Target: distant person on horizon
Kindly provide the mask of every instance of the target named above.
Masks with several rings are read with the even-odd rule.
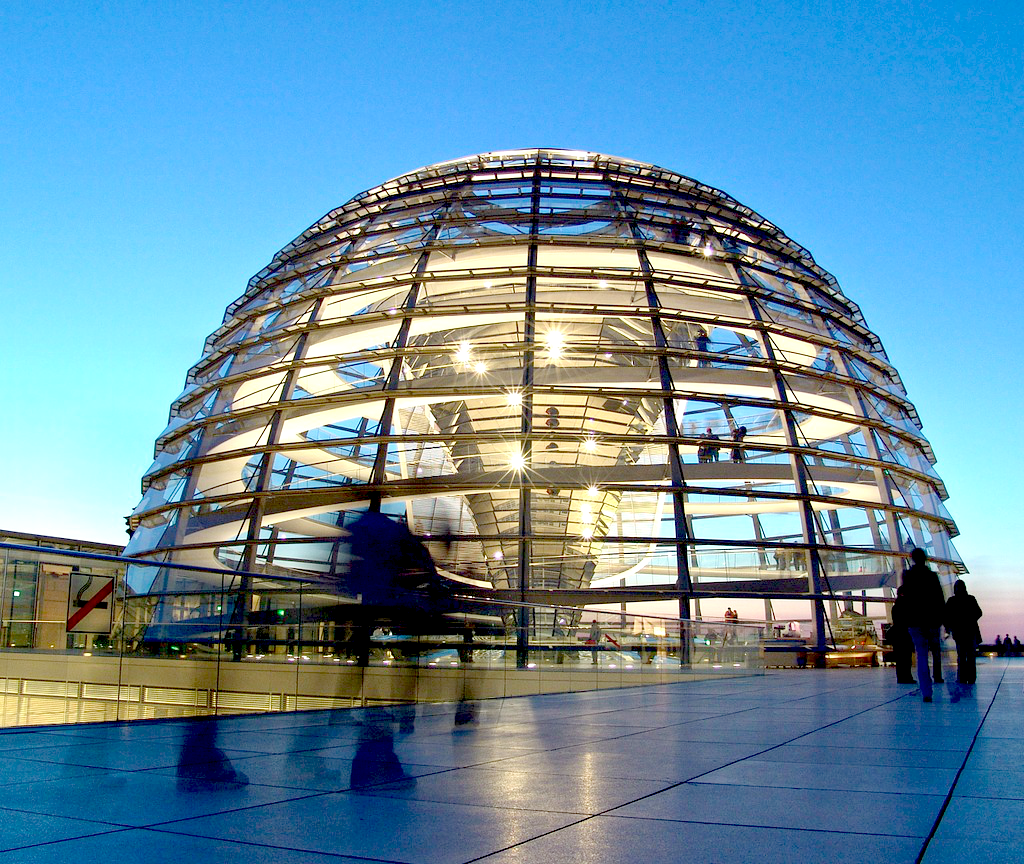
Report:
[[[957,580],[953,587],[953,596],[946,601],[944,615],[944,622],[946,629],[953,637],[957,653],[957,683],[962,693],[971,692],[976,680],[976,660],[977,646],[981,640],[980,628],[978,623],[983,614],[975,597],[967,592],[966,586],[963,580]]]
[[[924,703],[933,702],[933,685],[931,671],[929,667],[929,654],[934,653],[938,658],[940,634],[945,608],[945,600],[937,574],[926,566],[927,555],[921,548],[915,548],[911,553],[912,565],[904,571],[902,586],[906,603],[906,624],[915,649],[918,680]],[[959,701],[959,691],[953,687],[951,694],[952,701]],[[941,665],[938,666],[936,677],[941,679]]]

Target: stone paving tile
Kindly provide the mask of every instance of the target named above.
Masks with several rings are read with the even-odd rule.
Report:
[[[792,763],[781,766],[770,758],[772,753],[756,759],[745,760],[706,774],[698,782],[764,787],[767,795],[771,787],[825,790],[839,792],[879,792],[944,795],[953,783],[957,772],[953,769],[845,764],[833,767],[801,763]]]
[[[977,695],[954,706],[943,694],[931,706],[897,683],[890,669],[793,670],[756,677],[479,702],[469,724],[451,704],[132,723],[109,723],[0,732],[0,849],[12,864],[131,854],[151,864],[199,860],[285,864],[379,860],[430,863],[571,861],[575,864],[628,860],[730,864],[773,858],[806,862],[911,864],[925,848],[925,863],[958,860],[974,864],[1024,860],[1024,661],[992,661],[980,665]]]
[[[219,864],[343,864],[361,862],[367,864],[366,860],[285,849],[275,846],[256,843],[239,843],[208,838],[177,835],[142,829],[130,829],[78,839],[32,846],[3,853],[4,864],[66,864],[77,861],[119,861],[130,855],[131,860],[151,864],[182,864],[186,862],[215,862]]]
[[[846,795],[822,795],[818,790],[804,789],[723,786],[704,783],[686,783],[614,810],[610,815],[651,819],[808,830],[819,830],[826,826],[852,833],[921,837],[927,837],[944,801],[944,796],[862,792],[857,794],[854,807]]]
[[[0,809],[0,851],[6,851],[23,847],[45,844],[61,845],[57,841],[104,833],[113,830],[112,826],[80,819],[63,818],[54,816],[8,809]]]
[[[579,815],[507,808],[473,806],[339,793],[177,822],[163,828],[176,833],[243,842],[255,839],[292,849],[400,862],[458,864],[554,831],[581,819]]]
[[[922,860],[922,864],[950,864],[950,862],[964,862],[964,864],[1013,864],[1022,860],[1022,848],[1019,843],[1007,842],[1008,843],[959,838],[948,840],[932,839]]]
[[[1018,765],[1016,770],[989,770],[985,768],[972,768],[974,761],[972,758],[958,780],[954,793],[955,797],[974,797],[1024,800],[1024,771]]]
[[[937,840],[972,840],[989,841],[1007,844],[1015,844],[1017,849],[1024,853],[1024,800],[1003,800],[991,798],[954,797],[947,808],[935,834]],[[1019,861],[1024,860],[1023,854],[1009,860]]]
[[[921,845],[920,838],[913,838],[820,831],[790,830],[642,819],[628,819],[605,816],[590,819],[498,853],[485,860],[490,864],[534,864],[548,861],[578,864],[641,861],[645,864],[677,864],[681,861],[705,862],[709,864],[746,864],[769,860],[783,860],[813,864],[913,864]]]

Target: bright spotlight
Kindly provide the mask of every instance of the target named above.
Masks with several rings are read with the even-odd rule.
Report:
[[[558,331],[549,331],[545,338],[547,353],[550,359],[556,360],[562,356],[564,348],[564,335]]]

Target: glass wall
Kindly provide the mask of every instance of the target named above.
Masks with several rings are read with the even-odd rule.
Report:
[[[438,567],[450,579],[507,591],[590,591],[596,604],[607,587],[678,590],[694,600],[731,592],[766,601],[804,594],[816,647],[827,643],[827,597],[833,592],[892,593],[910,547],[924,547],[947,587],[964,568],[951,542],[957,532],[916,411],[860,310],[806,251],[765,219],[719,191],[656,166],[582,151],[526,150],[484,154],[419,170],[353,197],[283,248],[228,309],[173,405],[131,520],[134,531],[127,553],[133,557],[302,580],[330,576],[344,566],[349,523],[363,511],[381,512],[406,523],[417,536],[448,536]]]
[[[0,726],[13,726],[359,706],[424,701],[447,701],[675,682],[716,676],[760,674],[764,669],[761,626],[733,622],[701,623],[616,610],[541,606],[419,593],[411,604],[367,607],[326,581],[215,570],[111,556],[0,543],[0,601],[3,605],[3,645],[0,649]],[[527,622],[529,638],[525,653],[519,640],[520,622]]]

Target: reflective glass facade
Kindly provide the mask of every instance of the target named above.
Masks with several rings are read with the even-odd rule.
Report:
[[[357,195],[287,244],[228,309],[175,402],[146,475],[127,554],[206,566],[281,574],[323,574],[344,565],[346,523],[368,506],[404,518],[417,535],[455,537],[436,549],[440,570],[453,577],[505,589],[666,588],[682,596],[822,596],[895,586],[908,546],[927,549],[945,583],[963,568],[949,540],[957,533],[917,415],[878,338],[832,277],[780,229],[720,191],[656,166],[593,153],[540,149],[484,154],[424,168]]]

